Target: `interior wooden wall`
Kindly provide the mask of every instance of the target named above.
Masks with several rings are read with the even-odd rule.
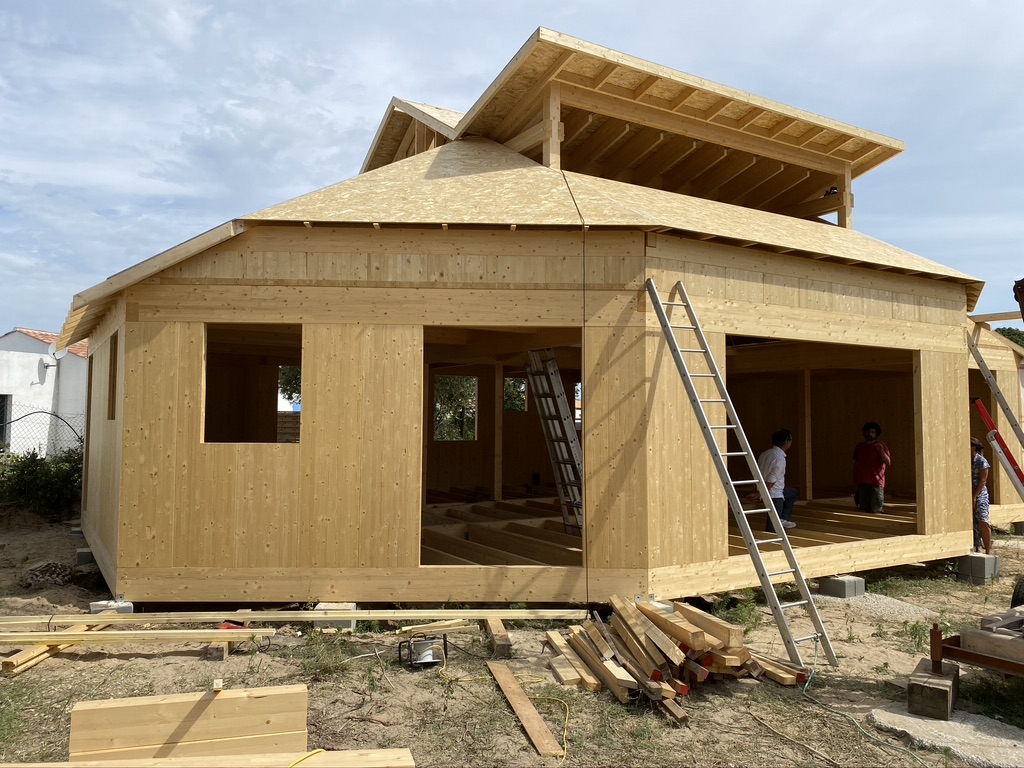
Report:
[[[819,497],[849,495],[855,490],[852,457],[855,445],[862,441],[861,428],[866,421],[877,421],[883,430],[882,439],[890,449],[893,460],[886,473],[886,490],[890,497],[897,494],[913,498],[917,489],[913,378],[911,374],[880,371],[829,371],[813,375],[811,382],[813,431],[813,456],[814,485]]]
[[[808,449],[806,434],[801,428],[803,406],[802,371],[761,373],[759,374],[729,374],[727,383],[730,395],[749,442],[757,455],[772,446],[771,436],[777,429],[788,428],[794,433],[794,442],[787,457],[786,484],[801,490],[801,498],[807,498],[807,486],[805,472],[805,455]],[[730,470],[736,478],[748,478],[745,461],[738,457],[730,460]],[[729,450],[739,450],[739,442],[734,439],[729,441]],[[726,356],[726,368],[732,358]]]

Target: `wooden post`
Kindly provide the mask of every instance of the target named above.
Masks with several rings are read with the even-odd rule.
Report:
[[[504,365],[498,361],[495,366],[494,400],[495,404],[494,413],[494,466],[493,475],[492,498],[497,501],[502,500],[503,470],[502,466],[503,460],[503,430],[504,408]]]
[[[547,167],[560,170],[560,147],[563,128],[560,118],[560,84],[554,81],[548,88],[546,96],[543,101],[543,110],[542,121],[545,127],[545,137],[543,143],[543,153],[542,164]]]

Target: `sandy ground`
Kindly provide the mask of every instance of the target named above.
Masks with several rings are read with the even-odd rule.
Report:
[[[568,739],[567,765],[982,765],[967,752],[946,750],[941,740],[921,749],[902,733],[873,726],[872,710],[905,710],[905,680],[927,651],[927,630],[935,620],[954,632],[1007,608],[1014,578],[1024,572],[1024,550],[1019,539],[998,539],[1003,578],[994,586],[976,587],[944,577],[942,564],[903,568],[884,581],[869,573],[869,589],[907,592],[898,599],[874,592],[853,600],[819,599],[820,610],[840,661],[838,670],[806,653],[815,671],[806,690],[751,680],[708,683],[681,701],[691,720],[678,728],[643,701],[624,707],[607,693],[595,694],[557,686],[547,668],[542,625],[511,626],[515,657],[509,662],[558,739]],[[418,765],[559,765],[559,760],[537,756],[483,663],[491,651],[485,634],[476,629],[451,635],[447,665],[414,671],[397,663],[398,638],[378,630],[350,636],[321,636],[304,625],[285,626],[267,647],[244,644],[226,661],[201,644],[77,646],[0,685],[0,760],[66,761],[71,707],[78,701],[209,689],[216,677],[232,688],[304,682],[309,687],[309,748],[340,749],[410,747]],[[26,568],[48,560],[72,565],[83,540],[70,537],[68,525],[47,525],[7,509],[0,516],[0,615],[86,612],[90,600],[110,598],[93,571],[78,572],[72,585],[21,587]],[[765,606],[753,609],[762,622],[746,636],[749,647],[784,657],[781,641]],[[983,671],[964,667],[962,689],[993,687],[1003,682]],[[961,710],[970,714],[971,701],[963,701]],[[0,657],[14,652],[14,648],[0,648]]]

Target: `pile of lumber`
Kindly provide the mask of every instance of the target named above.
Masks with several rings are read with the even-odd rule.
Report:
[[[785,685],[794,685],[806,678],[803,671],[751,651],[743,642],[744,629],[684,603],[668,605],[631,601],[613,595],[609,600],[613,611],[606,623],[595,610],[592,619],[570,627],[566,635],[551,630],[546,634],[547,643],[556,655],[550,661],[551,670],[563,685],[581,686],[594,692],[606,688],[623,704],[640,695],[646,696],[677,722],[686,721],[686,714],[675,700],[710,680],[765,676]]]

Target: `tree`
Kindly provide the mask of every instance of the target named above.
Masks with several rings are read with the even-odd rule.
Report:
[[[297,404],[301,403],[301,368],[294,366],[280,366],[279,371],[279,390],[282,396],[292,404]]]
[[[1002,327],[995,329],[995,332],[1005,337],[1019,346],[1024,347],[1024,331],[1010,327]]]
[[[470,376],[436,376],[434,380],[434,398],[435,402],[434,421],[434,440],[443,441],[476,440],[477,399],[477,378]]]
[[[504,378],[503,400],[505,412],[525,412],[527,408],[526,380],[521,378]]]

